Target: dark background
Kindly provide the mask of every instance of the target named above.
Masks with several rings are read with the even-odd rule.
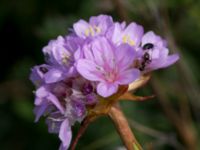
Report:
[[[91,16],[101,14],[108,14],[113,16],[114,20],[118,21],[127,20],[128,22],[133,21],[143,25],[146,31],[153,30],[168,40],[169,46],[171,52],[178,52],[181,57],[179,62],[172,67],[154,72],[151,81],[144,87],[135,92],[138,95],[156,95],[154,99],[144,102],[125,102],[121,103],[123,109],[137,138],[145,149],[159,149],[163,150],[174,149],[196,149],[200,148],[199,136],[200,130],[200,78],[199,74],[200,64],[200,0],[168,0],[166,1],[152,0],[59,0],[55,1],[51,0],[1,0],[0,3],[0,72],[0,150],[53,150],[58,149],[60,142],[57,135],[48,134],[47,129],[43,118],[38,124],[33,123],[34,117],[32,111],[34,98],[32,92],[35,89],[29,80],[30,69],[33,65],[44,63],[43,55],[41,51],[42,47],[46,45],[49,40],[58,36],[66,34],[74,22],[81,18],[87,19]],[[77,149],[84,150],[119,150],[124,147],[112,124],[108,118],[104,117],[91,124],[79,143]],[[75,135],[79,126],[78,123],[73,129]]]

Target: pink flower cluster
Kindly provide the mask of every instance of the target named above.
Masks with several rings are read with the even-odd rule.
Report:
[[[76,121],[81,122],[87,114],[87,106],[96,105],[98,102],[98,97],[108,97],[116,93],[120,85],[127,85],[138,79],[143,74],[160,68],[164,68],[176,62],[179,58],[178,54],[168,55],[169,51],[167,47],[166,41],[151,31],[144,34],[143,27],[133,22],[127,25],[124,23],[114,22],[111,16],[103,15],[99,15],[90,18],[89,22],[84,20],[80,20],[73,25],[73,30],[69,35],[63,36],[58,36],[58,38],[49,42],[48,45],[43,48],[43,52],[45,57],[45,64],[39,65],[32,68],[32,72],[30,76],[31,81],[35,84],[36,88],[35,95],[35,107],[34,112],[36,116],[36,121],[38,121],[41,116],[47,116],[46,122],[49,128],[49,132],[54,133],[58,133],[59,137],[62,142],[60,149],[65,150],[69,148],[72,136],[71,126],[73,126]]]

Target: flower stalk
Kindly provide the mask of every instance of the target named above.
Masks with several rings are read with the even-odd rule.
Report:
[[[124,144],[127,149],[128,150],[142,150],[142,148],[138,141],[136,139],[132,131],[131,130],[131,129],[126,118],[120,108],[119,105],[116,104],[112,106],[109,112],[109,116],[113,122]]]

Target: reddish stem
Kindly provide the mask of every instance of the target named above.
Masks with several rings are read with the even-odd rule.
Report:
[[[115,126],[123,142],[127,149],[128,150],[142,150],[142,148],[136,139],[132,132],[130,128],[127,120],[123,113],[118,105],[113,105],[111,109],[110,110],[109,115]]]
[[[75,150],[77,144],[79,140],[86,130],[89,125],[89,124],[93,121],[89,119],[91,118],[86,118],[83,122],[79,130],[77,135],[73,141],[71,146],[70,150]]]

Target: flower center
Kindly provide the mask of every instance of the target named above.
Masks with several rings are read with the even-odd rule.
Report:
[[[90,35],[93,36],[96,34],[94,33],[99,34],[101,32],[101,28],[97,26],[92,26],[94,27],[90,26],[85,30],[85,35],[88,36]]]
[[[111,83],[115,82],[115,81],[117,77],[117,73],[114,71],[110,72],[106,72],[104,75],[104,76],[106,80],[107,81]]]

